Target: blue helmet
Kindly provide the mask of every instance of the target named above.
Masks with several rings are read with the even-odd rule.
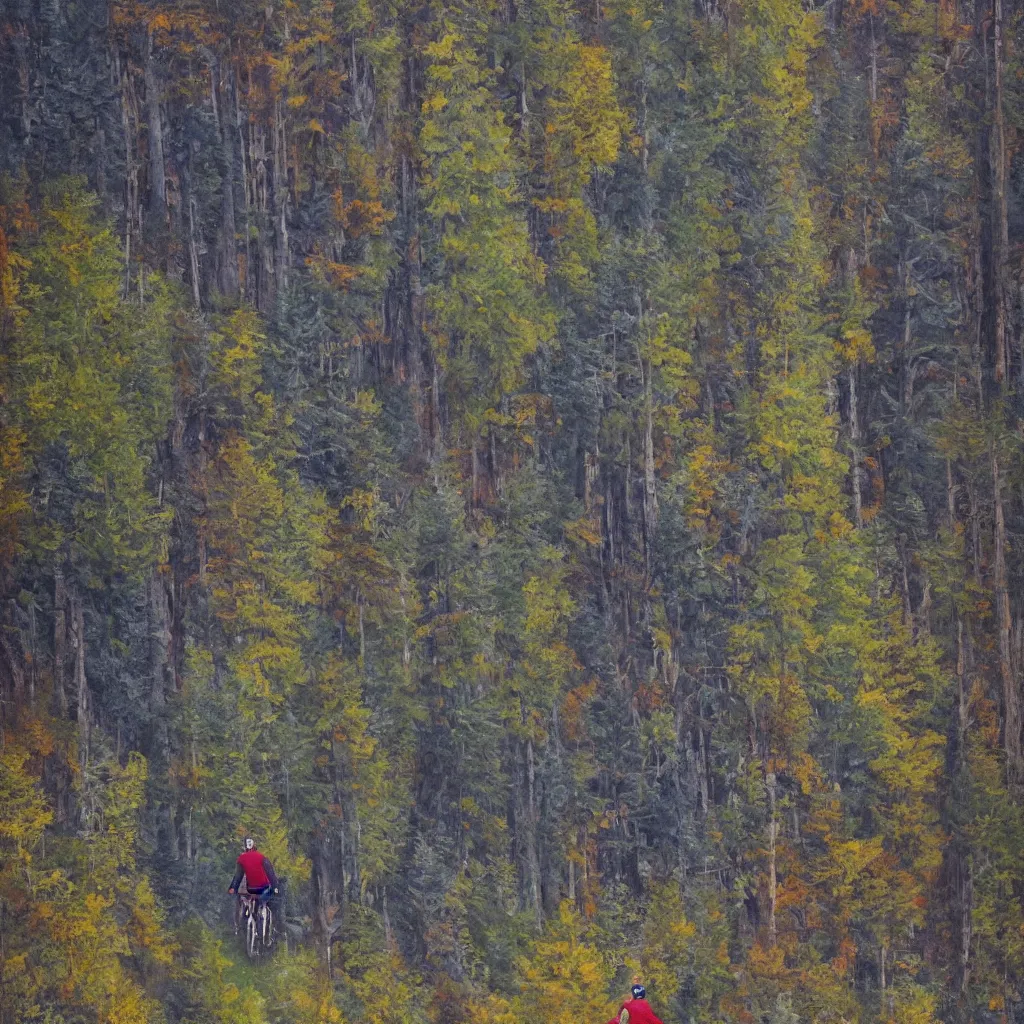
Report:
[[[644,999],[646,996],[646,992],[645,987],[641,984],[637,983],[632,986],[631,993],[634,999]]]

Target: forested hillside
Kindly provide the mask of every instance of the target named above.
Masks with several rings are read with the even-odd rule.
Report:
[[[1020,9],[1005,0],[247,0],[0,0],[0,1024],[605,1024],[634,974],[667,1024],[1005,1023],[1024,1018],[1024,62]],[[243,835],[253,834],[284,880],[276,955],[247,966],[231,934],[228,883]]]

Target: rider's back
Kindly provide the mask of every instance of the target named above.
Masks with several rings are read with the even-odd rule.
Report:
[[[239,855],[237,862],[238,866],[242,868],[245,876],[246,884],[249,889],[259,888],[269,885],[271,881],[264,866],[265,856],[256,849],[246,851]]]
[[[622,1009],[627,1010],[629,1024],[663,1024],[653,1011],[646,999],[638,999],[634,998],[624,1001]]]

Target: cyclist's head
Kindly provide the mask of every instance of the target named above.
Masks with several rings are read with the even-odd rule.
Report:
[[[254,839],[250,836],[246,836],[243,842],[244,850],[249,851],[255,849],[256,845]]]
[[[646,996],[646,991],[643,985],[636,982],[632,987],[631,992],[634,999],[644,999]]]

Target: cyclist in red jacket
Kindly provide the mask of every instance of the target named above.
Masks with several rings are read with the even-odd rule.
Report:
[[[247,893],[259,896],[260,903],[266,904],[272,895],[279,893],[278,880],[271,863],[256,847],[255,841],[250,837],[244,839],[244,852],[237,857],[235,874],[228,891],[232,896],[236,893],[244,875]],[[241,903],[240,899],[236,908],[235,925],[237,931]]]
[[[644,986],[638,982],[633,984],[631,991],[631,998],[625,1001],[620,1008],[619,1015],[607,1024],[618,1024],[622,1017],[623,1011],[627,1014],[628,1024],[663,1024],[654,1013],[646,999],[646,992]]]

